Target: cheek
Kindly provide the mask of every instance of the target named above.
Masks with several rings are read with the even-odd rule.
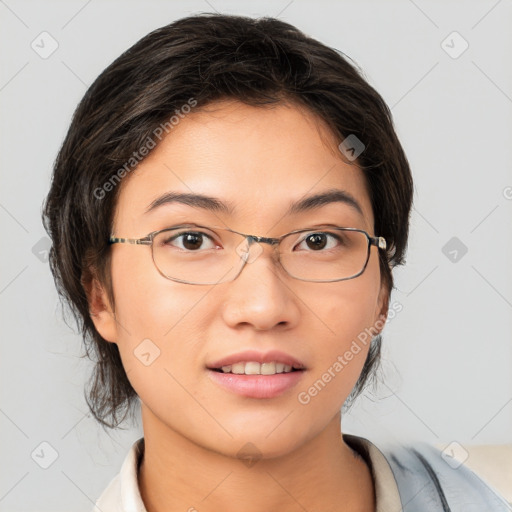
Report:
[[[145,250],[135,247],[131,254],[122,254],[112,262],[112,277],[115,300],[115,306],[118,338],[117,342],[125,368],[130,380],[141,371],[141,355],[149,353],[144,359],[155,359],[154,368],[160,367],[172,369],[178,361],[195,364],[199,351],[197,346],[201,337],[199,333],[201,322],[197,321],[202,297],[208,290],[174,282],[166,279],[158,273],[153,264],[150,253],[146,254],[135,253],[138,249]]]
[[[316,351],[315,364],[305,388],[301,389],[304,395],[298,397],[300,404],[311,404],[318,413],[337,410],[343,403],[358,379],[368,353],[375,326],[380,277],[378,266],[370,265],[361,276],[355,279],[333,284],[321,294],[311,294],[308,303],[313,311],[319,311],[318,334],[315,338],[320,345]]]
[[[120,332],[121,340],[130,337],[135,339],[152,335],[161,338],[181,321],[190,307],[189,303],[192,299],[189,286],[171,281],[159,274],[152,261],[150,248],[137,246],[122,248],[127,250],[114,256],[112,260],[112,277],[116,308],[116,318],[122,328]]]
[[[326,285],[321,294],[317,293],[308,294],[314,301],[314,312],[319,311],[318,315],[323,322],[325,332],[331,335],[326,337],[327,345],[331,348],[342,349],[360,334],[374,325],[377,318],[378,309],[377,305],[380,291],[380,277],[378,264],[371,263],[362,275],[354,279]],[[312,299],[308,298],[310,304]]]
[[[167,280],[154,269],[150,256],[149,267],[143,259],[128,258],[114,262],[113,283],[116,303],[117,341],[124,369],[131,384],[143,403],[158,415],[166,415],[172,410],[189,410],[195,406],[186,390],[195,395],[197,375],[194,371],[202,364],[200,360],[202,339],[200,318],[201,312],[201,297],[208,291]]]

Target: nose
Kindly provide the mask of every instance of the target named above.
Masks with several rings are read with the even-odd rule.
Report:
[[[281,268],[273,256],[273,247],[266,244],[261,244],[259,249],[253,247],[254,252],[259,255],[254,259],[249,256],[241,272],[235,280],[224,284],[225,288],[222,310],[223,319],[229,327],[250,326],[256,330],[286,329],[296,326],[300,318],[299,299],[293,288],[291,280]]]

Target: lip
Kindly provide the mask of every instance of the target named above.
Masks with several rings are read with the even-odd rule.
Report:
[[[306,369],[305,365],[298,359],[284,352],[277,350],[271,350],[263,353],[255,350],[248,350],[232,354],[207,365],[208,375],[215,383],[228,391],[244,397],[267,399],[279,396],[295,386],[302,377]],[[272,361],[289,365],[299,370],[286,373],[280,373],[272,375],[251,375],[226,373],[215,371],[222,367],[241,362],[251,362],[268,363]]]
[[[253,398],[266,399],[273,398],[281,395],[296,385],[306,371],[302,370],[287,373],[283,373],[271,375],[253,375],[222,373],[208,368],[208,375],[214,382],[229,391],[241,396]]]
[[[276,350],[272,350],[264,353],[253,350],[246,350],[246,351],[235,353],[215,361],[211,364],[207,364],[207,369],[219,369],[223,366],[231,365],[240,362],[251,362],[268,363],[273,361],[297,368],[305,369],[305,365],[300,361],[294,357],[281,351]]]

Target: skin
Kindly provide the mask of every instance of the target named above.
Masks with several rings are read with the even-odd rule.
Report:
[[[374,511],[374,488],[369,468],[343,441],[340,431],[340,408],[359,377],[368,349],[368,344],[305,406],[296,399],[299,392],[307,390],[346,351],[361,332],[386,319],[388,293],[381,281],[377,248],[373,246],[366,271],[355,279],[331,283],[313,283],[296,280],[284,273],[271,259],[272,247],[263,244],[264,252],[244,268],[237,280],[216,285],[196,286],[167,280],[154,268],[149,247],[118,244],[112,246],[112,277],[116,315],[100,282],[89,290],[92,317],[102,337],[118,345],[129,380],[140,398],[146,450],[139,473],[139,487],[148,512],[240,510],[240,503],[245,512],[268,510],[295,511]],[[337,147],[339,142],[319,118],[297,106],[282,104],[268,108],[251,107],[236,101],[222,101],[187,116],[122,183],[112,231],[115,236],[137,238],[184,221],[221,225],[246,233],[276,237],[292,230],[323,223],[360,228],[373,235],[374,218],[363,172],[354,164],[343,160]],[[246,349],[286,351],[308,367],[296,387],[271,400],[242,397],[220,388],[208,376],[206,363]],[[233,214],[214,213],[181,204],[169,204],[144,214],[150,203],[165,191],[202,193],[233,203]],[[334,188],[349,192],[361,205],[363,216],[344,203],[335,203],[292,216],[284,216],[290,202]],[[142,340],[149,338],[160,350],[160,356],[147,367],[133,353]],[[249,468],[236,455],[247,442],[251,442],[261,458]]]

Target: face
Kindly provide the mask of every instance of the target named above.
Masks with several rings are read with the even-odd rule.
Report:
[[[336,417],[359,376],[371,341],[354,343],[363,332],[386,318],[386,291],[381,285],[377,247],[373,246],[365,273],[351,280],[326,283],[303,282],[286,275],[272,255],[273,247],[262,244],[263,252],[245,266],[236,280],[213,285],[193,285],[168,280],[156,270],[149,245],[113,244],[111,270],[115,302],[115,319],[104,292],[94,303],[94,321],[102,337],[118,345],[127,376],[141,400],[144,424],[179,434],[198,445],[231,456],[249,441],[266,457],[288,453],[314,438]],[[277,237],[294,230],[327,224],[363,229],[373,236],[374,218],[363,174],[357,166],[343,161],[337,149],[338,142],[317,117],[297,107],[283,104],[269,108],[255,108],[234,101],[216,103],[183,119],[152,153],[122,183],[112,231],[115,237],[140,238],[154,231],[185,223],[225,227],[256,236]],[[272,372],[272,361],[300,363],[303,370],[265,376],[224,374],[211,368],[224,359],[225,367],[231,361],[265,361]],[[213,210],[178,202],[165,202],[147,212],[152,203],[167,192],[207,195],[231,208]],[[333,189],[347,193],[358,203],[361,211],[344,201],[333,201],[311,209],[289,213],[290,204]]]

